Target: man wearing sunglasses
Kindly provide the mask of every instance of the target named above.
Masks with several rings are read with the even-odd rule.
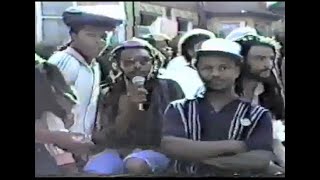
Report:
[[[105,175],[129,173],[130,174],[139,174],[160,173],[165,171],[169,163],[169,159],[158,151],[161,137],[162,118],[166,107],[171,101],[183,98],[183,92],[177,83],[171,80],[157,79],[157,74],[159,69],[163,64],[164,59],[159,57],[159,51],[145,40],[135,38],[124,42],[110,52],[110,64],[118,66],[122,75],[117,78],[113,83],[108,86],[109,90],[103,95],[99,107],[99,120],[97,125],[98,129],[93,134],[93,140],[97,147],[101,153],[91,158],[85,167],[85,172]]]

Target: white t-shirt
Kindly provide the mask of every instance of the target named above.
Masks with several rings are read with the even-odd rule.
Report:
[[[204,89],[204,85],[202,81],[199,76],[198,72],[194,69],[190,67],[189,67],[187,62],[183,56],[178,56],[170,61],[166,69],[160,69],[159,73],[158,78],[163,79],[170,79],[176,81],[180,86],[184,93],[186,98],[189,99],[194,99],[198,94],[198,93],[203,91]]]

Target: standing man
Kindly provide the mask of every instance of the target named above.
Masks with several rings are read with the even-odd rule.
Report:
[[[202,43],[197,55],[197,60],[195,66],[199,74],[205,85],[207,90],[203,97],[192,100],[184,100],[173,102],[167,109],[165,116],[161,146],[163,151],[174,160],[173,164],[175,172],[200,175],[234,175],[236,172],[241,174],[258,172],[267,168],[272,157],[272,126],[270,112],[266,109],[257,105],[251,105],[249,102],[241,100],[234,91],[234,86],[240,74],[240,67],[243,60],[240,54],[240,46],[234,42],[222,39],[210,39]]]
[[[171,79],[175,81],[180,85],[182,89],[185,94],[186,98],[191,99],[195,98],[197,93],[203,86],[203,84],[197,72],[192,65],[192,61],[194,58],[196,46],[202,42],[206,40],[211,38],[215,38],[215,36],[212,32],[202,29],[194,29],[189,31],[181,37],[178,43],[178,56],[171,60],[167,65],[165,71],[160,73],[158,78],[167,79]]]
[[[96,118],[97,110],[97,102],[100,91],[99,85],[100,83],[100,68],[95,59],[103,48],[105,44],[106,31],[111,31],[122,22],[121,21],[102,15],[98,15],[94,12],[90,12],[82,7],[69,7],[63,14],[63,21],[70,29],[70,33],[71,41],[65,50],[57,52],[50,57],[49,62],[56,65],[61,71],[67,83],[75,88],[79,97],[79,104],[73,109],[74,117],[74,123],[70,128],[66,128],[62,121],[51,113],[47,113],[47,122],[50,130],[67,131],[75,132],[83,134],[90,141]],[[55,156],[58,165],[66,166],[69,172],[77,171],[75,164],[74,156],[70,153],[57,149],[52,145],[48,145],[48,149],[51,149],[52,154]]]

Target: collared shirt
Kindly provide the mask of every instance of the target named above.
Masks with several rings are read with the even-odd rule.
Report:
[[[158,78],[163,79],[170,79],[176,81],[180,86],[184,93],[186,98],[189,99],[193,99],[197,96],[199,91],[204,88],[203,82],[202,81],[197,71],[191,67],[189,65],[183,56],[178,56],[170,61],[166,69],[160,69],[159,73]]]
[[[199,98],[199,102],[198,106],[199,110],[199,118],[201,126],[201,141],[209,141],[228,140],[228,134],[232,120],[237,109],[239,104],[243,100],[236,100],[231,102],[224,107],[221,111],[217,112],[214,109],[204,98]],[[271,117],[269,113],[265,113],[259,120],[254,132],[248,140],[245,140],[249,150],[259,149],[272,151],[272,128]],[[180,137],[185,137],[185,133],[180,114],[176,108],[169,108],[166,112],[163,127],[163,135],[173,136]]]
[[[227,140],[229,139],[228,134],[236,112],[241,102],[249,103],[242,100],[235,100],[226,105],[221,111],[217,112],[214,109],[206,99],[198,98],[198,102],[197,106],[199,118],[199,122],[201,127],[201,141],[212,141]],[[266,110],[257,121],[257,123],[251,135],[247,139],[241,136],[240,140],[244,141],[247,146],[248,150],[263,150],[272,151],[272,130],[271,115]],[[163,126],[163,136],[172,136],[184,138],[187,138],[184,126],[185,126],[178,108],[173,105],[168,108],[165,115]],[[199,164],[198,171],[199,174],[205,174],[212,171],[211,167],[203,164]],[[185,108],[182,110],[188,115],[191,109]]]

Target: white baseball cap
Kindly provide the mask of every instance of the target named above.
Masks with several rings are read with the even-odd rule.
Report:
[[[242,56],[240,55],[241,47],[238,43],[228,40],[220,38],[217,38],[213,39],[209,39],[203,42],[200,47],[197,51],[197,55],[199,55],[199,53],[206,52],[220,52],[228,54],[236,57],[237,58],[242,59]]]
[[[257,29],[255,29],[251,27],[247,26],[248,27],[243,27],[235,29],[228,35],[227,36],[225,39],[233,41],[237,41],[241,39],[246,36],[250,35],[254,36],[258,36],[258,34],[256,30]]]
[[[204,29],[200,29],[196,28],[197,29],[193,29],[187,32],[180,37],[182,38],[180,38],[177,46],[178,50],[178,54],[180,54],[181,56],[182,50],[182,44],[186,42],[184,41],[187,41],[190,37],[198,35],[204,35],[209,37],[210,38],[216,38],[215,34],[212,32]]]

